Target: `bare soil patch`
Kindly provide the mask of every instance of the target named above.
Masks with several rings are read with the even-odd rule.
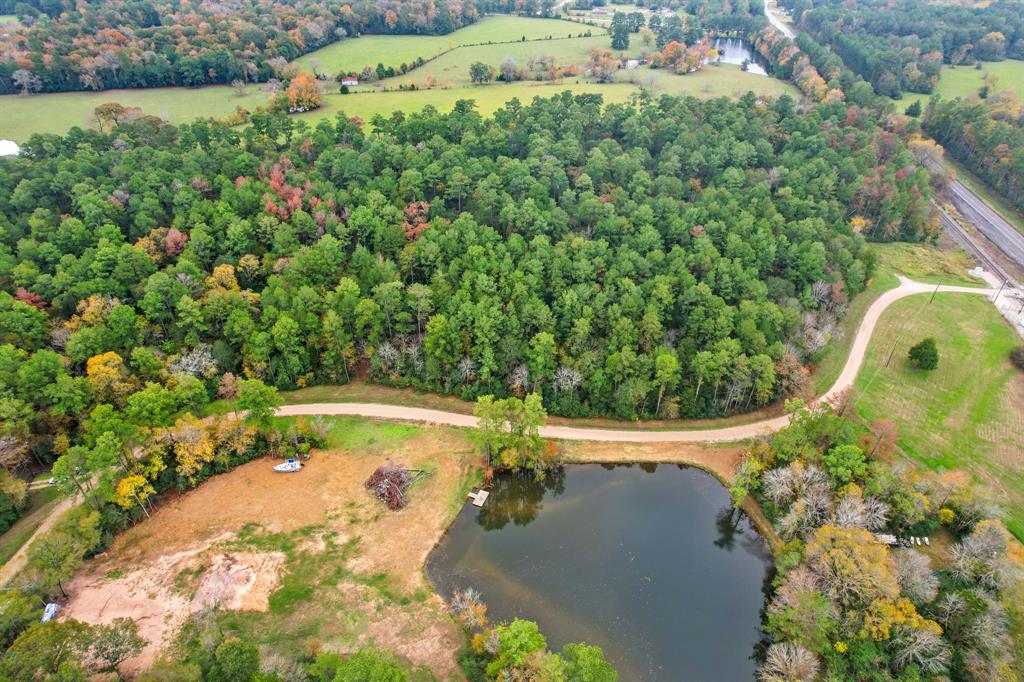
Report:
[[[389,447],[317,451],[303,471],[292,475],[272,472],[273,460],[257,460],[209,480],[195,490],[165,502],[153,516],[122,534],[106,553],[88,562],[70,586],[71,599],[65,615],[93,623],[106,623],[118,617],[132,617],[150,643],[143,655],[125,666],[126,673],[143,669],[170,644],[183,622],[202,608],[217,604],[221,609],[252,613],[245,622],[266,648],[294,657],[311,629],[326,647],[347,652],[369,644],[391,648],[417,666],[426,666],[441,680],[459,674],[454,657],[462,635],[428,585],[422,569],[427,556],[461,505],[470,472],[478,462],[463,434],[451,429],[404,429],[403,437],[385,439]],[[409,490],[410,505],[399,512],[390,512],[362,486],[372,471],[388,460],[434,472]],[[289,574],[299,566],[317,568],[321,556],[337,563],[336,578],[326,585],[311,585],[312,594],[296,606],[274,607],[275,592],[283,593],[298,577]],[[288,554],[243,542],[255,526],[261,533],[300,538],[299,546]],[[354,547],[351,552],[332,551],[329,547]]]

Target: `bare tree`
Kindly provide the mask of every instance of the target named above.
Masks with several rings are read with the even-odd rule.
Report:
[[[501,78],[507,82],[512,82],[516,74],[517,64],[514,58],[510,56],[506,56],[500,65]]]
[[[769,647],[765,661],[758,673],[758,678],[763,682],[811,682],[816,679],[820,665],[817,655],[798,644],[788,642],[774,643]]]
[[[509,377],[509,388],[519,395],[523,395],[529,390],[529,373],[528,368],[523,363],[514,367]]]
[[[943,639],[939,633],[930,628],[913,628],[902,626],[895,629],[890,644],[894,651],[893,662],[898,669],[902,669],[911,663],[916,663],[922,671],[933,675],[943,673],[947,668],[951,659],[951,654],[949,646]]]
[[[241,79],[236,79],[231,82],[231,87],[234,89],[236,96],[240,97],[245,96],[246,92],[246,82]]]
[[[559,392],[564,392],[568,391],[571,399],[575,390],[582,381],[582,375],[576,368],[562,365],[556,370],[554,379],[556,388]]]
[[[1013,572],[1013,567],[1007,556],[1008,533],[1002,525],[994,521],[984,521],[977,524],[973,532],[961,542],[953,547],[953,576],[965,582],[979,585],[987,589],[996,590],[1001,588]]]
[[[450,607],[457,619],[467,628],[483,628],[487,623],[487,608],[483,601],[480,592],[471,587],[463,589],[457,589],[452,596]]]
[[[938,593],[939,583],[938,579],[933,573],[930,559],[925,555],[912,549],[900,549],[892,552],[892,556],[896,567],[896,574],[902,593],[917,606],[922,606],[933,601]]]
[[[476,372],[476,366],[474,361],[468,356],[464,356],[458,365],[458,373],[460,380],[464,383],[468,383],[472,381]]]
[[[42,82],[39,76],[26,69],[18,69],[12,73],[12,81],[16,87],[21,88],[21,95],[28,95],[39,91],[42,86]]]

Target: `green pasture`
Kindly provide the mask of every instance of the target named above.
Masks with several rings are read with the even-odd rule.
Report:
[[[566,38],[591,30],[596,33],[602,29],[556,19],[503,16],[490,16],[447,35],[438,36],[370,35],[342,40],[301,57],[296,62],[309,71],[311,60],[319,60],[319,69],[333,75],[342,71],[359,71],[365,66],[375,67],[379,63],[397,68],[401,63],[411,63],[418,58],[429,59],[457,47],[487,43],[508,43],[525,39],[529,41],[551,38]]]
[[[983,84],[983,80],[988,73],[996,77],[996,91],[1010,89],[1020,98],[1024,99],[1024,61],[1016,60],[1005,60],[998,62],[983,62],[980,70],[972,66],[956,66],[944,65],[934,94],[949,99],[959,97],[966,98],[976,95]],[[897,106],[900,111],[916,100],[924,107],[932,95],[905,92],[897,102]]]

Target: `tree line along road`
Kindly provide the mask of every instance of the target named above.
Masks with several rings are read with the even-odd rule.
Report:
[[[568,440],[643,443],[669,442],[690,443],[716,443],[741,441],[779,430],[788,424],[787,415],[751,423],[717,428],[655,431],[651,430],[587,428],[566,426],[545,426],[540,428],[540,435],[547,438]],[[959,286],[938,286],[914,281],[901,276],[899,286],[884,293],[870,305],[858,327],[845,364],[835,384],[818,400],[828,402],[853,385],[864,358],[870,340],[880,316],[889,305],[908,296],[935,292],[993,295],[994,290]],[[320,416],[349,415],[472,428],[478,424],[476,418],[470,415],[413,407],[374,403],[311,403],[283,406],[276,411],[279,416]]]

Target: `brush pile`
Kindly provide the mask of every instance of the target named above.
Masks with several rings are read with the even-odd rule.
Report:
[[[414,483],[431,474],[423,470],[405,468],[390,463],[377,468],[364,484],[367,489],[371,490],[376,497],[383,502],[392,510],[400,510],[407,505],[406,491]]]

